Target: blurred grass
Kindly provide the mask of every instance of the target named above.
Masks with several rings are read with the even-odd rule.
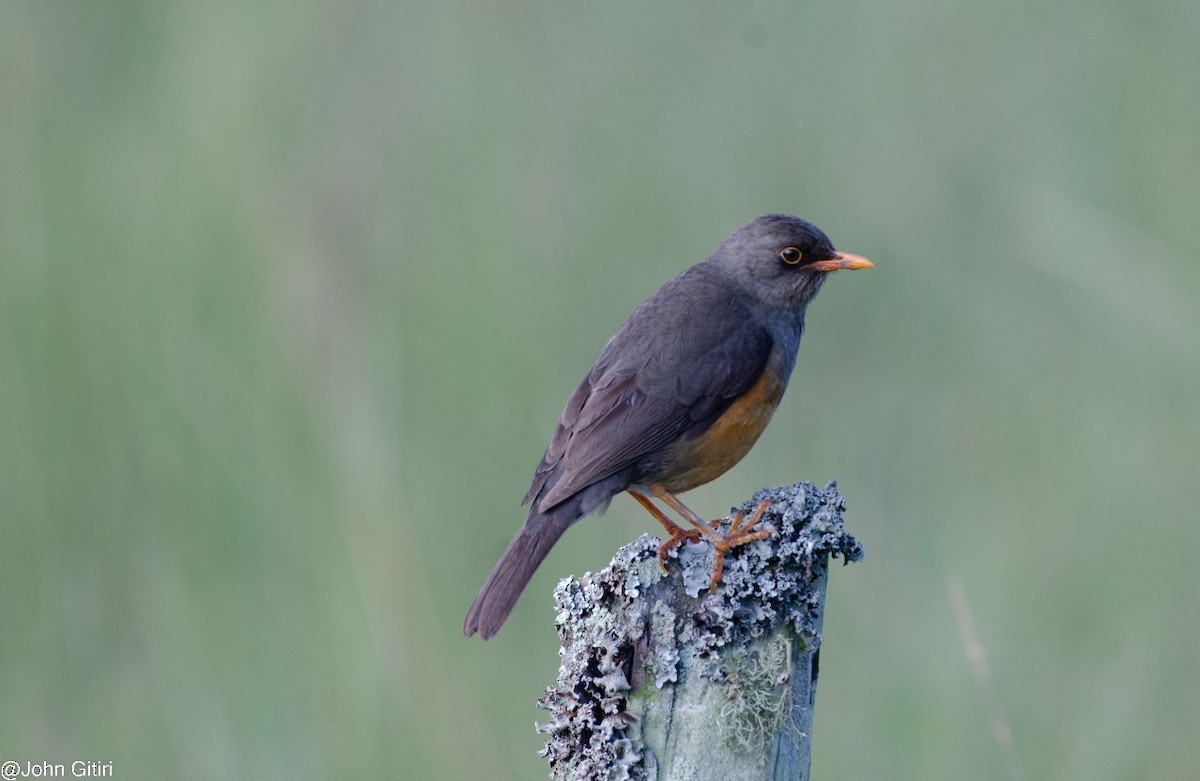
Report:
[[[1200,146],[1200,9],[1161,0],[1139,5],[760,4],[704,9],[672,3],[494,6],[476,3],[228,4],[4,3],[0,15],[0,573],[0,759],[113,761],[115,778],[532,778],[544,776],[532,703],[556,670],[549,592],[558,577],[602,566],[618,544],[651,527],[629,501],[571,531],[548,560],[505,632],[487,646],[458,636],[464,608],[522,516],[517,504],[565,397],[631,307],[751,216],[785,210],[810,218],[878,268],[837,278],[814,305],[796,379],[772,427],[742,465],[691,498],[713,515],[765,484],[838,477],[868,559],[832,579],[813,775],[820,778],[1007,778],[1004,760],[957,637],[945,584],[956,575],[968,594],[1030,778],[1185,777],[1196,765],[1197,530],[1200,351]]]

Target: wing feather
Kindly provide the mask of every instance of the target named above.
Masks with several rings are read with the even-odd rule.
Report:
[[[705,284],[706,279],[688,279],[685,272],[640,306],[610,341],[597,362],[570,397],[525,499],[545,511],[586,487],[634,465],[692,429],[704,429],[761,376],[773,346],[772,336],[719,285]],[[688,305],[678,306],[682,297]]]

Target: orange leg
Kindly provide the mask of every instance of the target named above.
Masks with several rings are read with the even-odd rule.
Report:
[[[717,529],[718,521],[706,522],[671,493],[660,485],[650,486],[650,492],[666,503],[694,527],[687,531],[676,524],[654,505],[650,498],[633,489],[628,492],[669,532],[669,539],[658,548],[658,560],[661,569],[666,572],[665,558],[668,551],[686,541],[696,542],[702,537],[708,540],[713,547],[714,557],[709,587],[712,591],[721,579],[726,554],[733,548],[758,540],[767,538],[771,533],[766,530],[753,530],[770,504],[769,500],[763,500],[747,518],[742,511],[734,513],[729,531],[722,534]]]
[[[702,536],[697,529],[686,530],[673,522],[646,497],[630,489],[629,493],[661,524],[668,533],[668,539],[658,547],[657,557],[660,568],[664,574],[667,574],[666,559],[667,554],[670,549],[685,542],[698,542]]]

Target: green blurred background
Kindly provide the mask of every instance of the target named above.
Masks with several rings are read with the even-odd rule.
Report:
[[[488,644],[460,637],[463,611],[524,514],[518,504],[567,394],[632,307],[750,217],[774,210],[803,215],[878,268],[835,278],[815,303],[790,394],[758,447],[731,473],[688,497],[715,516],[763,485],[837,477],[867,559],[832,575],[816,722],[815,779],[1010,779],[1013,755],[1031,779],[1192,778],[1200,764],[1200,523],[1200,5],[1194,2],[896,3],[460,2],[216,3],[4,2],[0,18],[0,761],[113,761],[113,778],[376,779],[544,778],[534,701],[557,673],[551,591],[558,577],[604,566],[615,547],[656,526],[631,500],[573,529],[554,551],[504,631]],[[1003,748],[959,637],[947,584],[962,583],[1013,731],[1014,753]]]

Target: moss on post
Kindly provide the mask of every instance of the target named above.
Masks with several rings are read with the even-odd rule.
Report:
[[[556,590],[557,625],[562,643],[559,680],[538,703],[551,717],[537,728],[549,736],[544,750],[554,778],[574,781],[747,779],[807,779],[828,557],[841,555],[846,562],[862,558],[862,546],[844,531],[841,514],[846,506],[833,481],[823,489],[806,482],[787,487],[762,489],[740,509],[749,513],[763,499],[771,502],[758,526],[772,531],[771,537],[732,550],[726,559],[723,580],[714,593],[707,591],[712,553],[705,543],[686,546],[672,554],[667,577],[660,572],[655,556],[659,541],[647,534],[621,549],[603,571],[561,581]]]

